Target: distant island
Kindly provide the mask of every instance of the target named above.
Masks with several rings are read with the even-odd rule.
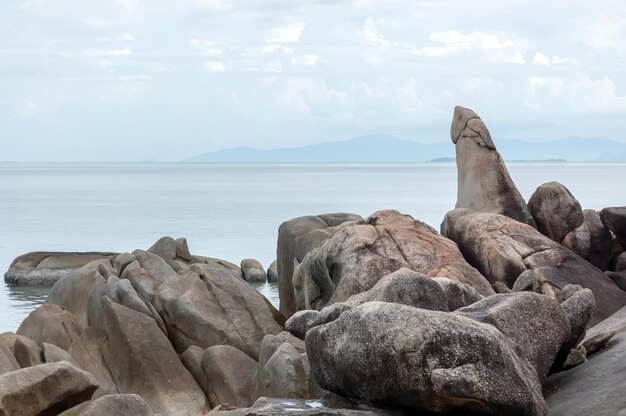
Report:
[[[184,162],[199,163],[408,163],[431,162],[455,162],[455,149],[449,142],[428,143],[401,139],[387,135],[366,135],[343,141],[325,142],[307,146],[266,150],[248,147],[239,147],[209,152],[190,157]],[[602,138],[568,138],[559,140],[540,142],[498,139],[498,149],[506,161],[545,162],[626,162],[626,143]]]

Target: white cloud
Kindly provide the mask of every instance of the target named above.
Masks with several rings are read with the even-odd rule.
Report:
[[[268,43],[297,43],[306,25],[306,22],[299,22],[272,29],[269,38],[265,41]]]
[[[546,66],[550,65],[550,59],[542,53],[540,52],[536,52],[532,59],[532,63],[535,65]]]
[[[226,68],[223,62],[219,61],[207,61],[205,64],[205,68],[210,71],[215,72],[224,72]]]
[[[556,55],[553,55],[551,59],[552,64],[559,64],[561,63],[561,59],[560,56]]]
[[[295,65],[300,65],[315,66],[319,64],[320,60],[319,56],[318,56],[314,54],[307,54],[305,55],[292,57],[291,62]]]
[[[113,57],[124,56],[128,56],[132,55],[132,49],[117,49],[99,50],[95,50],[92,49],[84,51],[85,55],[90,56],[108,56]]]
[[[611,16],[601,16],[592,20],[592,21],[584,26],[581,32],[582,41],[598,52],[606,52],[610,49],[617,49],[626,50],[626,18],[622,17],[618,14]]]
[[[223,54],[223,50],[216,46],[217,42],[211,40],[194,38],[189,40],[190,46],[196,50],[199,55],[212,57],[219,56]]]
[[[412,47],[411,52],[419,56],[441,57],[465,53],[480,52],[485,55],[491,60],[504,63],[524,64],[525,60],[522,51],[523,47],[510,39],[504,39],[497,35],[478,31],[466,34],[455,30],[449,31],[435,32],[430,35],[431,41],[440,45],[435,46],[428,46],[420,48]]]
[[[384,49],[389,47],[390,43],[386,38],[382,36],[379,30],[378,26],[370,16],[365,21],[363,29],[363,33],[366,43],[372,46]]]
[[[118,40],[123,41],[131,41],[135,40],[135,37],[128,33],[122,33],[118,38]]]
[[[282,64],[280,61],[271,61],[266,64],[265,69],[266,72],[282,72],[283,69]]]

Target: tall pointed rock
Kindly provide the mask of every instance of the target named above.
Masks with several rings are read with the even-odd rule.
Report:
[[[471,210],[501,214],[526,224],[536,227],[535,222],[524,200],[512,180],[503,160],[497,151],[486,125],[474,111],[457,105],[455,109],[451,127],[451,138],[456,147],[456,159],[458,174],[457,208],[466,208]]]

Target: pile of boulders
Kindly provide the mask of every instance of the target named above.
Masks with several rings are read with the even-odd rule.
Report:
[[[366,218],[345,213],[300,217],[282,223],[278,233],[277,260],[265,270],[258,261],[246,259],[238,266],[223,260],[190,254],[186,239],[161,238],[150,249],[121,253],[28,253],[13,262],[5,278],[15,283],[56,281],[45,304],[31,313],[14,333],[0,334],[0,415],[205,415],[354,415],[423,414],[562,415],[619,414],[626,406],[626,284],[626,207],[584,211],[566,187],[553,181],[539,187],[526,205],[482,121],[472,110],[456,108],[450,135],[456,147],[459,184],[457,207],[444,218],[440,232],[410,216],[391,210],[378,211]],[[279,284],[280,312],[253,287],[265,280]]]

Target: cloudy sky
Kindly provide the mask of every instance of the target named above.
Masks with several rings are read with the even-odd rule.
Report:
[[[0,160],[40,161],[117,160],[179,160],[198,153],[239,145],[270,148],[346,139],[365,133],[383,133],[420,141],[447,141],[453,105],[471,106],[486,121],[495,137],[543,140],[574,136],[611,138],[626,141],[626,3],[622,1],[501,1],[289,0],[97,0],[1,0],[0,9]]]

